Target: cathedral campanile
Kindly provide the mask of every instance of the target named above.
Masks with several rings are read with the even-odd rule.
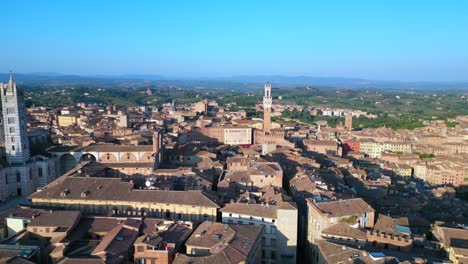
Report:
[[[23,95],[20,91],[17,90],[16,84],[13,80],[12,74],[8,83],[9,84],[0,84],[1,91],[2,111],[5,140],[5,147],[7,162],[10,164],[25,164],[30,158],[30,153],[26,121],[26,110]]]

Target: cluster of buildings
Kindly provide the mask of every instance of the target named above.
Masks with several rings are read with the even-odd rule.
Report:
[[[413,131],[394,131],[387,128],[352,130],[353,113],[344,113],[346,123],[335,128],[283,122],[271,122],[273,103],[270,83],[265,84],[262,105],[264,119],[247,119],[245,111],[229,111],[213,101],[204,100],[188,105],[164,104],[160,107],[119,107],[81,104],[59,109],[34,108],[26,110],[20,93],[11,77],[8,84],[2,86],[2,166],[0,170],[0,198],[7,204],[0,213],[0,262],[12,263],[319,263],[465,263],[467,259],[466,201],[456,197],[465,191],[467,166],[463,161],[466,150],[466,125],[450,128],[437,124]],[[16,206],[18,197],[28,198]],[[432,138],[437,136],[443,144]]]

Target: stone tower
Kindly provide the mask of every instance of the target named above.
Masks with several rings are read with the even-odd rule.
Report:
[[[266,133],[270,133],[271,127],[271,110],[272,104],[271,89],[271,85],[268,81],[264,86],[264,90],[263,105],[264,112],[263,131]]]
[[[353,130],[352,129],[352,118],[353,118],[351,114],[346,114],[345,117],[345,129],[349,131]]]
[[[30,152],[27,132],[26,115],[26,111],[23,94],[18,90],[11,74],[8,84],[0,84],[1,91],[2,111],[5,140],[5,149],[7,161],[10,164],[25,164],[30,158]]]

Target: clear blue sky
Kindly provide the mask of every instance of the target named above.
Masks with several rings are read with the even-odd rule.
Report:
[[[390,1],[370,0],[366,1],[350,0],[261,1],[257,0],[213,1],[194,0],[190,1],[108,1],[62,0],[58,1],[38,0],[2,0],[0,4],[1,13],[0,72],[6,72],[12,69],[16,72],[55,72],[71,74],[159,74],[173,76],[220,76],[268,74],[354,77],[393,80],[468,80],[468,1],[394,0]]]

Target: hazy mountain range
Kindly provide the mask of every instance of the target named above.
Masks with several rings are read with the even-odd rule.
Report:
[[[268,80],[275,86],[289,87],[308,86],[342,88],[370,88],[381,89],[385,88],[398,89],[447,89],[468,90],[468,81],[454,82],[415,82],[393,81],[370,80],[358,78],[332,77],[293,76],[271,75],[248,75],[225,77],[200,77],[194,78],[139,74],[111,75],[66,75],[58,73],[48,72],[37,72],[39,73],[14,74],[15,82],[25,85],[60,86],[122,87],[137,87],[153,85],[160,86],[174,86],[184,88],[220,88],[232,89],[249,87],[253,84],[261,84]],[[9,73],[0,73],[0,82],[7,82],[9,78]]]

